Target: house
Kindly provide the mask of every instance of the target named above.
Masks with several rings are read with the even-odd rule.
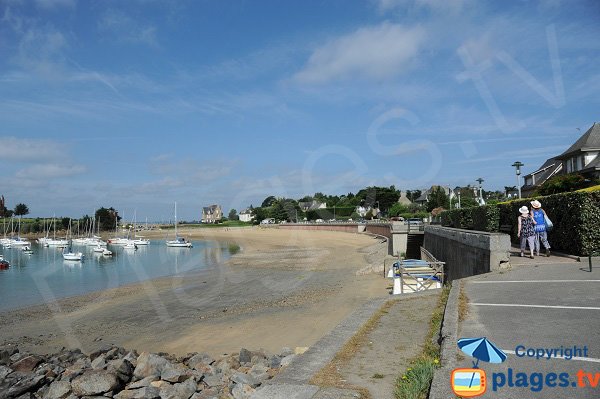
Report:
[[[594,123],[572,146],[556,158],[562,162],[563,170],[565,174],[573,173],[577,172],[585,177],[592,178],[600,178],[600,157],[598,156],[600,151],[600,123]]]
[[[420,197],[415,200],[415,204],[416,203],[421,206],[425,205],[428,201],[429,199],[429,195],[435,190],[439,188],[443,189],[445,194],[451,199],[455,199],[455,194],[454,192],[450,187],[446,186],[433,185],[430,189],[423,191]]]
[[[220,205],[212,205],[208,207],[203,207],[202,216],[202,220],[201,218],[202,223],[211,224],[220,222],[223,216],[222,210]]]
[[[400,197],[399,198],[397,202],[403,205],[407,206],[412,204],[412,200],[411,202],[406,195],[406,191],[401,191]]]
[[[561,173],[563,168],[562,162],[555,157],[546,160],[542,166],[535,171],[529,174],[524,176],[524,184],[521,188],[522,196],[527,197],[533,195],[536,189],[549,179]]]
[[[313,201],[299,202],[298,203],[299,207],[305,212],[311,210],[322,209],[327,208],[326,203],[322,203],[315,200],[311,200]]]
[[[524,184],[521,188],[523,196],[530,196],[545,182],[549,179],[555,176],[573,173],[577,173],[589,178],[600,178],[600,123],[594,123],[577,141],[561,154],[549,159],[539,168],[535,171],[529,174],[524,176]]]
[[[239,213],[239,220],[243,222],[250,222],[254,219],[255,215],[253,215],[253,213],[252,209],[248,208],[246,208]]]

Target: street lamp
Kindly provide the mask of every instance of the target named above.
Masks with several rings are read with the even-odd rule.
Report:
[[[458,202],[458,209],[462,208],[461,207],[461,201],[460,199],[461,195],[461,191],[459,190],[457,190]]]
[[[479,205],[483,205],[482,187],[482,182],[483,184],[484,180],[485,179],[479,178],[475,180],[478,182],[479,182]]]
[[[521,198],[521,194],[520,175],[521,174],[520,167],[524,166],[524,164],[519,161],[517,161],[510,166],[512,166],[516,168],[516,174],[517,182],[518,194],[520,200]]]

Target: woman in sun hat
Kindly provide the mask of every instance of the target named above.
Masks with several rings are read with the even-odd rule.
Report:
[[[545,248],[547,258],[550,256],[550,245],[548,241],[547,236],[546,214],[542,207],[541,203],[537,200],[535,200],[530,202],[532,207],[531,212],[531,216],[535,222],[535,230],[536,234],[535,245],[535,249],[538,257],[540,253],[540,240]]]
[[[519,209],[520,215],[518,218],[518,236],[520,239],[520,247],[521,251],[520,256],[523,257],[527,244],[529,245],[530,253],[530,258],[533,259],[534,257],[534,248],[536,236],[535,227],[535,223],[526,206],[523,206]]]

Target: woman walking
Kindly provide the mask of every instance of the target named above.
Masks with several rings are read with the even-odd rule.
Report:
[[[531,201],[532,210],[531,211],[531,215],[535,222],[535,231],[536,235],[535,244],[535,248],[537,256],[541,255],[540,254],[540,240],[545,248],[547,258],[550,256],[550,245],[547,238],[547,233],[548,227],[546,221],[547,216],[540,202],[536,200],[533,201]]]
[[[536,236],[535,227],[535,223],[533,217],[530,215],[529,210],[526,206],[523,206],[519,209],[520,215],[518,218],[518,236],[520,239],[520,247],[521,251],[520,256],[523,257],[527,244],[529,245],[530,253],[530,258],[534,260],[534,248]]]

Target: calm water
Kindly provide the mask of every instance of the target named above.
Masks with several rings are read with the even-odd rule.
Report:
[[[36,244],[32,244],[33,255],[24,254],[19,248],[6,249],[0,246],[0,252],[10,263],[10,269],[0,271],[0,311],[44,303],[57,299],[116,287],[159,277],[175,275],[193,271],[209,270],[230,257],[228,243],[212,241],[193,241],[194,248],[168,248],[163,241],[153,241],[147,246],[139,246],[137,251],[127,250],[122,247],[109,245],[108,249],[114,252],[112,257],[106,257],[93,252],[92,247],[74,246],[73,252],[83,252],[86,258],[81,262],[63,260],[61,250],[52,247],[46,248]]]

